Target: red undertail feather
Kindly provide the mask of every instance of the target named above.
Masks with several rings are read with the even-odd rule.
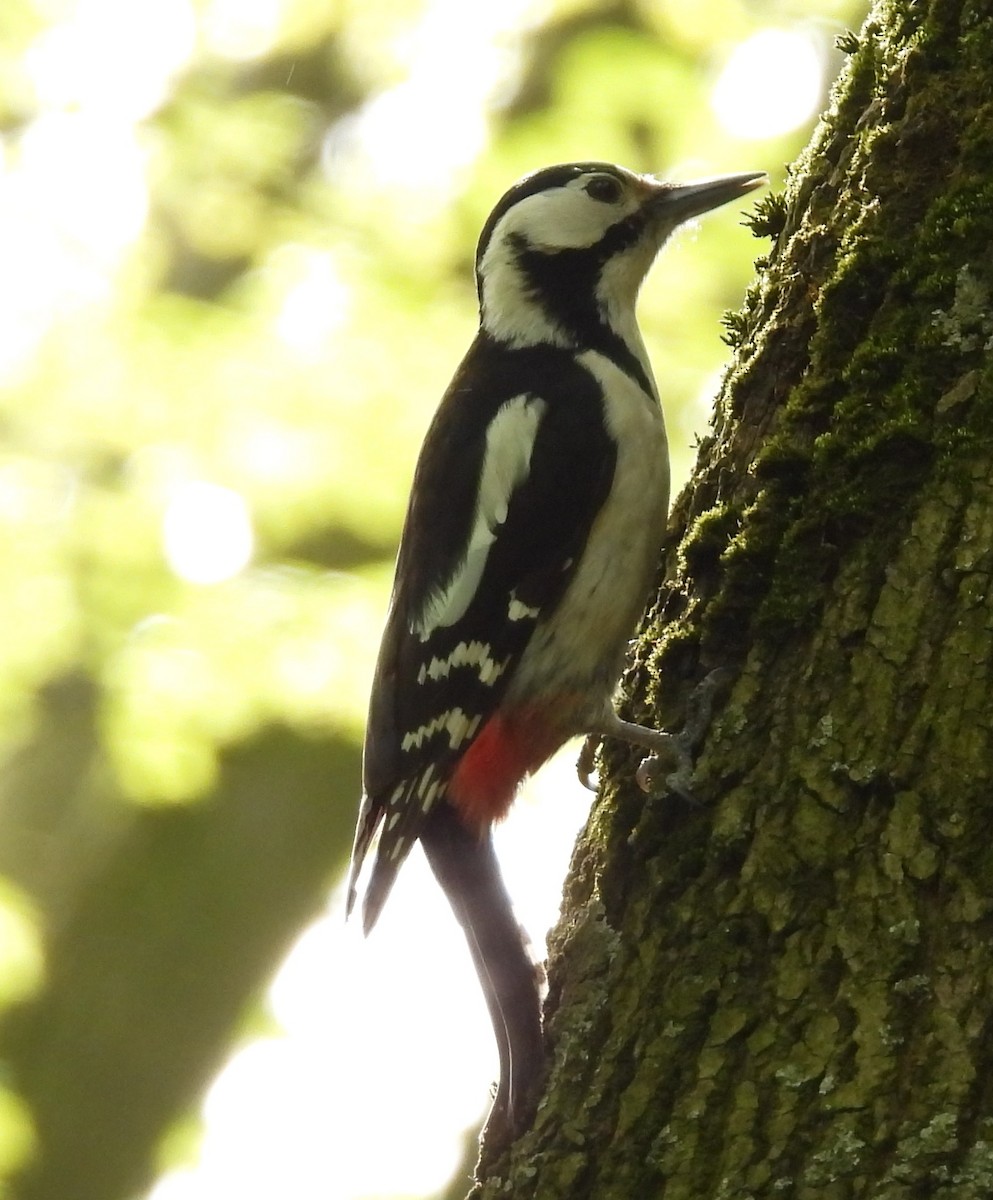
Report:
[[[525,776],[537,770],[566,738],[533,710],[494,714],[485,724],[459,762],[449,782],[446,796],[459,813],[466,826],[483,831],[491,824],[505,817],[512,803],[518,786]]]

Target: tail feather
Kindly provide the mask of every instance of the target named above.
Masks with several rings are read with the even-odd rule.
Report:
[[[431,806],[438,803],[444,793],[443,787],[437,783],[429,797],[422,798],[426,772],[397,785],[384,798],[367,794],[363,798],[353,847],[346,903],[346,916],[350,914],[356,902],[359,876],[364,862],[378,834],[373,863],[362,906],[364,932],[368,934],[372,930],[391,891],[398,873],[418,837]]]
[[[356,901],[358,878],[370,845],[382,820],[383,810],[381,805],[376,805],[366,793],[362,799],[351,855],[346,896],[346,920],[350,917]]]
[[[401,865],[406,856],[406,851],[400,861],[391,861],[380,853],[375,860],[370,878],[363,898],[362,911],[362,919],[363,933],[367,936],[374,927],[391,892]]]
[[[401,865],[409,852],[410,844],[394,841],[384,846],[385,837],[381,834],[362,902],[362,926],[364,935],[368,936],[375,925],[392,889]],[[376,812],[366,799],[363,804],[354,842],[346,892],[346,920],[350,917],[357,901],[359,876],[370,848],[382,823],[384,814],[381,805]]]

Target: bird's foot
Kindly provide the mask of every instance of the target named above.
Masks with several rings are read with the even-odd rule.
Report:
[[[602,734],[596,733],[590,733],[583,742],[577,762],[577,774],[584,787],[592,791],[597,791],[597,777],[596,756],[602,741]]]
[[[661,731],[622,720],[611,710],[599,727],[587,737],[580,755],[578,766],[580,777],[587,785],[597,749],[603,736],[615,737],[651,751],[638,766],[635,779],[645,793],[660,792],[659,781],[661,776],[665,787],[689,802],[694,800],[691,787],[694,767],[694,755],[710,726],[715,696],[732,674],[727,668],[719,668],[709,673],[694,689],[687,703],[686,720],[678,732]]]

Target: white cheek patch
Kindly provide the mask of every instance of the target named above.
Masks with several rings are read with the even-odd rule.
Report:
[[[411,631],[424,642],[436,628],[453,626],[465,613],[473,599],[484,571],[490,548],[496,539],[498,530],[505,520],[513,493],[528,476],[532,452],[540,421],[547,407],[546,401],[522,393],[504,403],[491,421],[486,434],[486,442],[472,528],[465,552],[449,580],[429,598],[418,618],[411,624]]]
[[[514,346],[546,344],[570,348],[574,343],[571,333],[550,317],[541,299],[533,294],[518,264],[515,242],[522,242],[540,253],[588,249],[597,244],[614,224],[621,222],[639,209],[638,195],[630,191],[619,204],[597,202],[584,190],[590,176],[582,175],[561,186],[527,196],[511,207],[496,225],[481,262],[483,327],[496,339]]]
[[[611,204],[598,201],[589,196],[585,189],[589,176],[579,176],[567,184],[528,196],[512,207],[496,227],[491,244],[505,242],[515,235],[522,237],[531,246],[539,250],[586,249],[598,243],[611,227],[634,213],[639,207],[638,198],[629,194],[620,203]]]
[[[567,332],[547,314],[543,306],[531,293],[523,276],[518,268],[514,251],[508,243],[501,241],[492,245],[484,259],[482,303],[483,319],[486,330],[497,340],[515,346],[546,344],[563,347],[570,347],[572,342]]]

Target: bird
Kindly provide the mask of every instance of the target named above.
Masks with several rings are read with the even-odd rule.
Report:
[[[418,840],[465,934],[494,1028],[501,1072],[483,1138],[499,1146],[523,1131],[544,1069],[540,979],[496,860],[491,829],[510,809],[519,784],[573,736],[586,736],[579,769],[587,776],[601,738],[620,738],[657,754],[673,750],[673,734],[621,720],[613,694],[659,563],[668,517],[670,471],[661,398],[636,318],[637,292],[665,241],[677,227],[764,184],[765,172],[740,173],[677,184],[607,162],[554,164],[527,175],[505,191],[482,226],[475,257],[479,328],[441,401],[418,456],[396,563],[392,594],[374,674],[363,753],[363,786],[345,902],[350,915],[357,901],[360,872],[375,843],[362,906],[362,929],[372,931],[404,861]]]

